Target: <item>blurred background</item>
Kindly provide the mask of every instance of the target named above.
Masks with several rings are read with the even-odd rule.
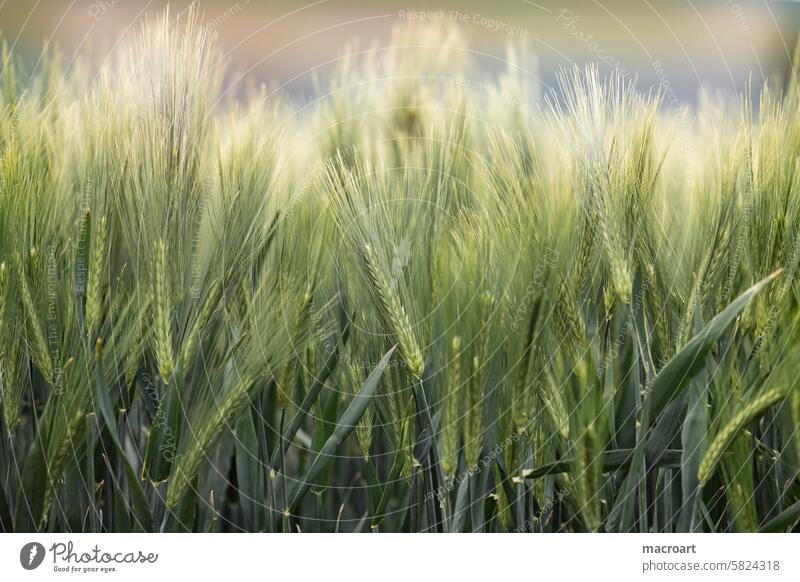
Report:
[[[250,81],[281,84],[286,91],[301,98],[311,93],[313,73],[321,77],[350,42],[362,48],[388,45],[394,25],[434,20],[453,23],[466,40],[481,76],[503,69],[508,42],[521,43],[535,59],[538,77],[545,86],[552,86],[556,72],[566,65],[596,62],[607,72],[613,69],[638,78],[641,87],[662,86],[667,104],[695,103],[700,90],[744,92],[750,80],[755,92],[766,80],[780,85],[786,78],[800,27],[800,2],[756,0],[501,0],[489,2],[468,1],[312,0],[201,0],[197,2],[150,0],[0,0],[0,33],[16,57],[26,60],[34,70],[43,46],[58,47],[68,67],[75,53],[88,54],[99,63],[114,45],[135,33],[142,21],[168,7],[176,14],[197,3],[232,65],[228,83],[235,84],[243,72]]]

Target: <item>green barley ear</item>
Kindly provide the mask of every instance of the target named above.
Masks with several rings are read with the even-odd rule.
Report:
[[[671,354],[670,335],[668,312],[665,308],[667,305],[660,279],[657,275],[656,269],[651,262],[643,266],[643,276],[645,285],[651,297],[650,303],[653,307],[655,323],[655,335],[661,348],[661,357],[663,361],[667,361]]]
[[[295,369],[294,364],[294,359],[290,359],[282,368],[276,387],[277,399],[277,403],[280,408],[285,410],[289,409],[292,400],[289,392],[294,384],[293,378]]]
[[[490,320],[493,315],[496,301],[495,296],[489,291],[484,291],[481,295],[481,319],[480,328],[482,333],[483,339],[481,343],[481,358],[486,362],[489,356],[489,341],[491,336],[490,332]]]
[[[215,280],[210,287],[205,301],[187,337],[181,357],[182,369],[186,368],[194,357],[200,342],[201,336],[207,327],[218,306],[221,295],[222,288],[219,280]]]
[[[559,330],[570,339],[572,344],[581,345],[585,340],[586,333],[584,320],[581,313],[581,308],[579,298],[579,291],[578,287],[582,284],[582,280],[578,280],[572,281],[571,278],[563,277],[559,284],[557,308],[557,316],[555,323]]]
[[[365,410],[355,429],[357,441],[363,457],[366,462],[370,459],[370,452],[375,425],[375,406],[372,402]],[[366,373],[362,366],[358,370],[351,371],[351,378],[361,380],[359,383],[353,382],[352,386],[354,390],[358,390],[366,380]]]
[[[375,423],[375,419],[374,404],[370,404],[365,410],[355,429],[357,440],[365,461],[370,460],[370,451]]]
[[[313,383],[315,374],[317,367],[317,352],[312,345],[308,345],[305,350],[303,360],[303,368],[302,373],[303,379],[302,384],[304,392],[303,393],[303,397]]]
[[[9,301],[10,297],[9,290],[13,291],[10,270],[5,262],[0,262],[0,401],[7,430],[12,434],[22,416],[20,412],[24,387],[20,377],[22,364],[20,356],[21,351],[15,337],[20,330],[24,330],[24,323],[22,327],[14,310],[14,316],[10,317],[12,305]],[[3,338],[12,340],[3,346]]]
[[[457,452],[459,432],[459,406],[461,391],[461,340],[459,336],[454,336],[451,345],[451,355],[452,359],[449,367],[450,375],[446,388],[446,392],[444,396],[442,426],[442,461],[444,470],[447,475],[454,474],[457,464]]]
[[[751,438],[746,432],[740,432],[733,439],[728,448],[728,452],[721,460],[719,465],[728,503],[729,513],[736,531],[741,532],[753,532],[757,531],[759,519],[757,515],[755,500],[755,484],[752,468],[748,466],[752,457]]]
[[[48,384],[52,385],[55,379],[54,368],[47,343],[40,327],[38,316],[30,291],[27,279],[21,258],[17,252],[15,256],[16,270],[18,274],[23,306],[25,312],[29,333],[31,337],[31,344],[32,356],[43,377]],[[30,253],[31,260],[38,262],[38,254],[34,246]]]
[[[597,531],[601,522],[601,507],[600,498],[602,485],[603,469],[601,458],[603,453],[602,447],[597,430],[594,424],[590,424],[583,429],[576,443],[572,470],[575,477],[574,482],[576,499],[590,531]]]
[[[624,304],[628,305],[631,303],[632,291],[632,281],[633,277],[631,271],[628,259],[616,252],[609,252],[608,260],[613,290],[615,294],[606,297],[607,311],[611,312],[618,298]]]
[[[7,395],[4,360],[5,356],[4,348],[0,347],[0,402],[3,407],[3,413],[10,432],[14,430],[16,423],[17,406],[15,402],[9,402],[10,398]],[[0,338],[4,337],[5,317],[5,297],[7,274],[5,262],[0,262]]]
[[[153,294],[153,302],[155,313],[155,327],[156,355],[160,374],[166,384],[170,381],[173,370],[173,357],[170,318],[170,296],[169,283],[167,279],[167,266],[166,247],[163,239],[159,238],[155,246]]]
[[[102,295],[101,286],[103,278],[104,262],[106,254],[107,226],[106,217],[102,217],[92,238],[92,249],[91,262],[89,267],[87,296],[86,303],[86,326],[87,334],[90,338],[95,334],[101,322]]]
[[[421,378],[424,370],[424,358],[413,333],[405,311],[393,287],[386,278],[381,268],[376,254],[371,245],[367,244],[364,247],[364,259],[366,264],[370,282],[379,301],[379,310],[397,340],[403,357],[409,369],[417,378]]]
[[[489,344],[490,334],[490,320],[495,303],[495,297],[491,292],[485,291],[481,294],[480,303],[480,327],[482,339],[478,348],[480,355],[473,357],[472,368],[472,374],[468,385],[467,408],[465,414],[464,428],[465,454],[469,469],[476,470],[483,443],[484,429],[483,400],[488,378],[488,370],[490,355]]]
[[[0,262],[0,336],[3,332],[5,319],[6,304],[5,299],[5,294],[7,286],[7,270],[5,262]],[[0,352],[0,356],[2,356],[2,352]]]
[[[298,369],[298,364],[302,365],[299,354],[289,359],[281,371],[276,388],[278,405],[282,408],[288,410],[291,405],[296,394],[292,392],[296,386],[303,373],[303,369]],[[313,284],[309,283],[304,292],[298,319],[292,331],[300,336],[303,329],[310,329],[312,324],[313,290]]]
[[[782,386],[767,390],[739,410],[714,438],[707,450],[701,462],[698,472],[698,478],[701,486],[708,482],[721,458],[739,431],[750,422],[757,418],[765,411],[779,402],[787,396],[787,388]]]
[[[202,461],[207,454],[207,448],[221,431],[226,422],[230,422],[245,401],[254,382],[249,376],[240,378],[233,390],[212,410],[210,416],[201,423],[196,434],[189,443],[186,450],[179,457],[172,470],[172,474],[168,482],[167,497],[166,502],[169,507],[175,507],[186,492]]]
[[[375,425],[375,411],[374,404],[370,404],[365,411],[355,428],[356,437],[362,456],[365,461],[369,461],[370,457],[370,453]],[[354,398],[366,380],[367,374],[364,366],[349,361],[345,369],[346,375],[347,388],[350,392],[349,398]]]
[[[688,298],[686,305],[686,309],[679,323],[676,346],[677,350],[681,347],[691,338],[691,334],[693,327],[696,314],[696,310],[702,286],[702,280],[700,276],[695,276],[695,280]]]
[[[467,465],[470,470],[476,470],[482,447],[484,422],[483,418],[482,401],[484,391],[481,380],[481,363],[479,358],[475,356],[472,363],[472,375],[469,382],[464,425],[464,443]]]
[[[7,285],[7,271],[5,262],[0,262],[0,338],[4,337],[6,302],[5,298]],[[4,396],[3,359],[5,354],[0,344],[0,400],[3,400],[2,396]]]
[[[526,337],[518,367],[518,375],[515,389],[514,404],[512,412],[512,420],[514,427],[518,434],[526,432],[530,424],[534,406],[533,399],[534,383],[528,380],[532,352],[534,348],[534,337],[538,320],[541,303],[541,297],[535,300],[528,323]]]

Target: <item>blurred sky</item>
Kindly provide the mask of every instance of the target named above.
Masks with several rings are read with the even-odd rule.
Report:
[[[630,75],[637,75],[641,86],[662,85],[668,89],[667,102],[695,102],[700,86],[721,91],[743,91],[749,77],[756,88],[766,80],[785,79],[800,27],[800,3],[796,1],[736,0],[534,0],[455,1],[323,0],[307,1],[269,0],[201,0],[196,2],[217,34],[219,43],[234,68],[246,72],[249,79],[260,82],[285,84],[288,92],[301,95],[311,90],[311,69],[324,76],[326,64],[340,54],[347,43],[359,38],[362,48],[374,43],[386,45],[393,25],[422,17],[452,22],[468,40],[478,64],[478,74],[490,74],[503,65],[505,47],[509,41],[524,41],[536,58],[541,79],[548,86],[559,67],[598,61],[602,69],[617,68]],[[193,2],[150,0],[0,0],[0,31],[15,53],[34,63],[44,43],[52,43],[64,53],[67,64],[77,50],[101,60],[113,45],[134,33],[145,17],[156,15],[168,5],[175,14]]]

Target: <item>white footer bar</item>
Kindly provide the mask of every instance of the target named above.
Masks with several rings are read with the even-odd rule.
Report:
[[[789,534],[713,534],[695,535],[625,534],[621,535],[517,534],[377,534],[297,534],[1,534],[0,539],[0,571],[4,580],[86,579],[125,580],[164,580],[166,576],[187,575],[232,582],[250,577],[306,580],[319,577],[327,582],[369,580],[410,582],[463,575],[472,580],[534,579],[539,576],[558,576],[564,580],[588,579],[641,580],[800,580],[800,536]]]

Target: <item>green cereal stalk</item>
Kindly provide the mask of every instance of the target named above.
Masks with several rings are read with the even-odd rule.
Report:
[[[647,291],[651,297],[650,303],[652,307],[653,315],[655,322],[655,333],[661,348],[663,361],[667,361],[672,354],[671,350],[669,325],[667,308],[667,303],[664,296],[662,287],[657,279],[655,270],[652,264],[648,264],[642,270]],[[645,303],[642,299],[641,303]]]
[[[794,389],[792,396],[792,417],[795,429],[794,432],[794,439],[797,457],[800,458],[800,390]]]
[[[219,281],[215,280],[210,287],[206,299],[203,304],[201,310],[194,323],[187,337],[181,357],[182,365],[184,369],[192,360],[197,350],[201,336],[212,317],[218,305],[221,293],[221,286]]]
[[[253,382],[250,378],[244,377],[236,384],[212,411],[211,415],[198,424],[199,428],[194,439],[190,441],[185,451],[180,456],[169,482],[166,502],[169,507],[175,507],[186,492],[202,461],[207,454],[208,447],[226,424],[236,416],[246,402],[252,386]]]
[[[141,294],[141,309],[137,311],[134,322],[131,324],[135,326],[136,332],[134,335],[135,340],[127,351],[124,360],[123,368],[125,376],[126,385],[130,386],[134,379],[141,362],[144,342],[145,332],[143,323],[144,315],[149,309],[149,303],[150,299],[147,294]]]
[[[370,459],[370,452],[375,424],[375,410],[371,403],[365,410],[363,415],[359,421],[355,428],[356,438],[364,460],[367,461]],[[366,373],[363,367],[352,362],[347,363],[347,380],[353,397],[355,397],[359,388],[363,385],[366,380]]]
[[[364,459],[369,461],[374,424],[374,414],[373,405],[369,405],[364,412],[362,417],[358,423],[355,430],[358,443]]]
[[[472,373],[469,383],[465,415],[464,430],[465,454],[469,470],[476,470],[482,445],[483,429],[483,419],[481,402],[483,395],[483,387],[480,380],[481,364],[479,357],[474,355],[472,365]]]
[[[16,421],[16,405],[13,405],[13,410],[9,410],[9,403],[6,397],[7,391],[6,391],[4,375],[4,352],[0,344],[0,401],[3,405],[4,412],[9,429],[13,429]],[[4,337],[5,309],[6,305],[5,300],[5,295],[7,279],[7,271],[5,262],[0,262],[0,338]]]
[[[169,383],[173,370],[173,359],[170,318],[169,300],[170,296],[167,278],[167,267],[166,248],[163,239],[159,239],[156,244],[155,249],[153,297],[155,316],[156,355],[158,362],[159,372],[165,383]]]
[[[102,300],[101,289],[104,261],[106,254],[107,226],[106,217],[102,217],[97,224],[96,232],[92,238],[92,254],[88,277],[88,287],[86,303],[86,326],[87,334],[91,337],[97,330],[100,324]]]
[[[316,351],[312,345],[306,347],[304,355],[304,361],[302,373],[303,377],[303,397],[313,383],[316,369],[317,371],[317,355]]]
[[[580,231],[580,238],[578,250],[578,257],[573,271],[574,279],[573,283],[577,292],[583,284],[591,260],[596,238],[598,228],[599,218],[595,209],[591,208],[583,218]]]
[[[290,359],[282,368],[276,388],[278,406],[283,409],[288,409],[291,404],[291,396],[289,392],[294,374],[295,369],[294,364],[294,359]]]
[[[691,334],[694,324],[695,312],[702,286],[702,280],[700,276],[696,276],[686,305],[686,309],[680,322],[678,330],[677,343],[677,348],[681,347],[691,338]]]
[[[78,437],[80,426],[86,417],[86,412],[78,411],[69,417],[70,419],[66,424],[63,434],[54,442],[50,442],[46,453],[47,471],[42,516],[32,516],[39,521],[39,526],[45,523],[50,508],[54,498],[55,488],[70,458],[70,454],[74,452],[80,445]],[[65,415],[69,412],[62,409],[59,413]]]
[[[6,304],[5,299],[5,294],[7,283],[7,270],[5,262],[0,262],[0,334],[2,334],[4,329]],[[2,357],[2,352],[0,352],[0,357]]]
[[[416,377],[421,378],[424,370],[424,358],[412,331],[407,315],[394,289],[386,279],[381,269],[376,255],[370,244],[364,246],[364,255],[370,282],[378,298],[380,310],[392,332],[396,337],[402,354],[408,368]]]
[[[513,409],[513,421],[515,430],[519,433],[525,432],[529,427],[533,404],[533,385],[528,379],[531,357],[534,347],[534,338],[541,301],[535,301],[529,319],[525,342],[518,366],[518,376],[516,386],[516,394]]]
[[[480,314],[480,329],[482,333],[482,340],[479,348],[480,356],[473,357],[473,369],[469,384],[469,391],[467,399],[467,409],[465,415],[465,453],[470,470],[476,469],[482,447],[484,427],[483,408],[482,403],[488,376],[489,354],[489,320],[495,301],[492,293],[486,291],[481,295]]]
[[[738,532],[753,532],[757,530],[758,522],[754,500],[754,484],[753,471],[747,465],[746,459],[750,458],[750,437],[744,432],[740,432],[732,441],[728,448],[729,454],[719,461],[728,501],[729,514]]]
[[[757,418],[765,411],[786,397],[788,390],[784,387],[770,389],[766,391],[738,411],[716,436],[708,448],[701,462],[698,472],[698,478],[701,486],[705,485],[711,477],[718,463],[736,435],[745,425]]]
[[[43,377],[48,384],[52,385],[54,381],[54,368],[45,338],[40,327],[35,306],[30,291],[20,256],[15,255],[19,277],[23,305],[32,341],[31,347],[33,354],[33,358],[37,365]],[[35,249],[32,249],[31,256],[33,260],[36,256]]]
[[[598,440],[598,436],[595,426],[590,423],[579,437],[577,450],[575,454],[576,462],[573,471],[575,478],[576,495],[590,531],[597,531],[601,522],[601,507],[599,491],[602,485],[603,472],[602,457],[602,448]]]
[[[459,336],[454,336],[451,345],[452,359],[449,368],[451,372],[444,399],[442,425],[442,457],[443,469],[447,475],[451,475],[456,471],[459,428],[459,406],[461,391],[461,340]]]

